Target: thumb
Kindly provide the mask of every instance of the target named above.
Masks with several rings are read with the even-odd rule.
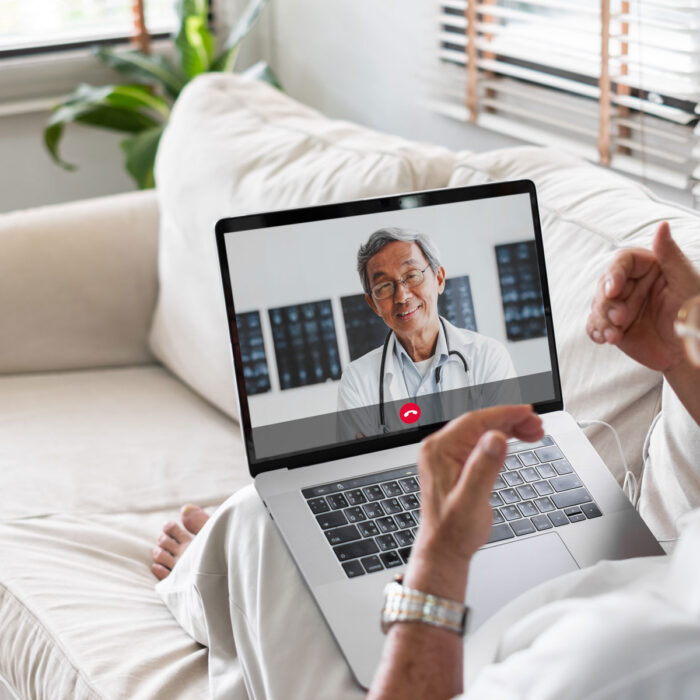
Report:
[[[668,281],[680,274],[688,273],[693,274],[693,267],[690,261],[684,254],[671,235],[670,227],[668,222],[662,222],[659,226],[653,240],[652,248],[662,272]]]
[[[476,504],[487,501],[492,490],[497,476],[504,463],[507,449],[506,436],[499,431],[493,430],[484,434],[479,440],[469,457],[457,483],[456,490],[460,501],[467,499]]]

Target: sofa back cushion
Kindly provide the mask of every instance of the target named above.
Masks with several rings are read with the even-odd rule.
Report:
[[[215,223],[220,218],[255,212],[284,209],[445,186],[454,168],[454,154],[443,148],[412,143],[346,122],[330,120],[267,85],[237,75],[213,73],[195,79],[181,94],[159,147],[156,174],[161,215],[159,258],[160,291],[150,337],[151,350],[171,371],[227,414],[237,419],[238,409],[214,232]]]
[[[619,432],[630,468],[639,476],[642,466],[642,445],[653,418],[660,408],[662,379],[660,374],[644,368],[612,346],[599,346],[590,341],[585,331],[585,324],[597,281],[619,248],[632,246],[649,247],[658,223],[669,220],[674,237],[696,263],[700,263],[700,217],[694,212],[657,198],[646,188],[603,168],[599,168],[552,149],[520,146],[478,155],[466,154],[459,157],[450,185],[469,185],[495,180],[531,179],[536,183],[542,225],[546,262],[565,407],[577,420],[596,419],[611,423]],[[624,472],[613,436],[607,429],[595,425],[586,432],[617,478],[622,483]]]
[[[146,343],[157,292],[156,268],[158,213],[153,191],[130,193],[0,215],[0,373],[34,372],[145,364],[154,362]]]

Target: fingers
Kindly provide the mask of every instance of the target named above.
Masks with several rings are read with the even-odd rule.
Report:
[[[655,255],[650,251],[639,248],[630,248],[619,251],[601,279],[603,296],[608,299],[615,299],[621,297],[624,290],[629,289],[628,282],[640,279],[646,275],[656,262]]]
[[[465,466],[458,479],[455,490],[460,500],[467,497],[474,503],[487,502],[497,476],[503,465],[507,449],[506,436],[498,431],[489,431],[481,437],[475,448],[470,455]]]
[[[673,281],[678,284],[682,290],[681,294],[689,296],[700,292],[700,275],[691,262],[684,254],[671,235],[670,227],[667,222],[661,222],[653,240],[652,249],[656,256],[661,269],[664,275],[669,282]]]

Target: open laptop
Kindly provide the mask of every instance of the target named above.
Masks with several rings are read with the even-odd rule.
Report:
[[[546,437],[535,445],[510,441],[506,462],[490,498],[495,516],[490,541],[477,553],[471,566],[466,600],[471,609],[469,628],[472,632],[503,605],[536,584],[598,561],[664,553],[573,419],[564,412],[535,187],[529,180],[414,193],[219,220],[216,234],[237,384],[242,430],[254,483],[360,685],[369,686],[379,661],[384,639],[379,624],[384,585],[405,567],[420,520],[420,493],[416,465],[418,442],[456,415],[488,405],[518,402],[531,403],[543,417]],[[357,250],[378,229],[398,229],[426,233],[438,252],[445,279],[436,303],[446,344],[441,346],[442,376],[422,383],[416,395],[407,392],[399,346],[383,317],[369,307],[357,270]],[[409,288],[419,278],[410,264],[401,284],[393,279],[395,295],[421,294],[420,285]]]

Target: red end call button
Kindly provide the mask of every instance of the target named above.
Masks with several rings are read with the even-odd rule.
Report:
[[[400,419],[407,424],[411,424],[416,422],[419,420],[421,413],[420,407],[415,403],[406,403],[401,408],[399,412]]]

